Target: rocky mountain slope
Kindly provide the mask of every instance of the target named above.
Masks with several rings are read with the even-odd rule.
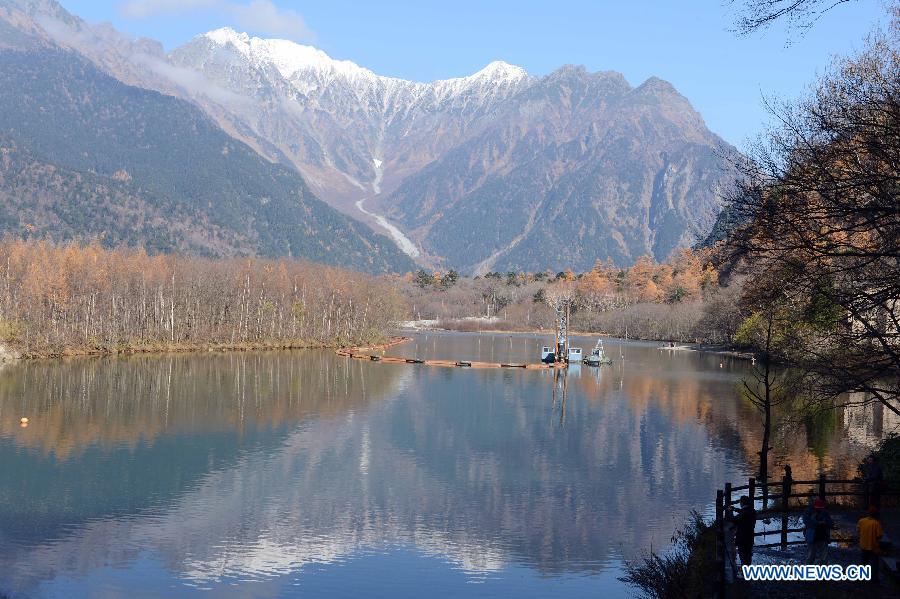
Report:
[[[517,67],[496,61],[472,76],[424,84],[379,76],[351,62],[333,60],[319,50],[285,41],[257,39],[225,28],[202,35],[172,53],[170,58],[177,66],[199,72],[212,84],[245,99],[245,104],[227,107],[232,127],[273,143],[281,154],[299,169],[321,195],[347,211],[353,202],[366,197],[365,210],[383,212],[435,263],[477,272],[495,269],[589,268],[598,257],[626,265],[647,252],[662,260],[675,248],[691,244],[714,220],[719,207],[719,189],[730,177],[723,156],[734,150],[709,131],[690,103],[666,82],[653,78],[633,89],[619,73],[587,73],[583,68],[564,67],[540,79]]]
[[[228,132],[273,162],[291,166],[302,174],[314,193],[341,210],[390,234],[405,252],[427,264],[470,271],[588,267],[608,257],[624,265],[647,253],[661,260],[675,247],[689,245],[710,228],[720,205],[720,191],[732,178],[725,156],[735,150],[710,131],[688,101],[669,84],[654,77],[634,88],[617,72],[590,73],[568,65],[544,77],[535,77],[512,65],[497,61],[468,77],[422,83],[381,76],[351,62],[332,59],[320,50],[288,41],[259,39],[225,28],[202,34],[166,56],[152,41],[126,39],[108,27],[87,25],[76,18],[50,14],[51,0],[0,0],[29,6],[34,18],[55,42],[77,50],[117,79],[191,100]]]
[[[662,261],[674,249],[693,243],[695,234],[712,222],[718,210],[718,191],[728,175],[721,156],[730,148],[706,130],[701,119],[669,84],[654,78],[634,89],[617,73],[589,73],[571,66],[550,74],[514,100],[506,113],[488,129],[407,179],[385,202],[388,212],[435,253],[466,269],[475,271],[533,269],[539,267],[589,269],[597,258],[611,257],[617,264],[627,264],[646,253]]]
[[[298,257],[373,272],[404,272],[414,268],[413,262],[385,237],[317,200],[295,170],[266,161],[245,144],[226,134],[194,105],[174,97],[123,84],[77,54],[52,45],[40,36],[32,36],[7,13],[3,22],[22,37],[4,36],[0,48],[0,131],[3,141],[0,194],[10,198],[3,213],[6,231],[20,234],[26,224],[30,234],[63,239],[98,235],[111,243],[140,243],[152,249],[176,249],[220,256],[255,255]]]
[[[213,101],[204,90],[194,98],[212,112],[224,111],[223,116],[236,131],[246,131],[271,143],[300,170],[316,190],[344,207],[361,196],[395,188],[407,175],[414,173],[489,124],[505,101],[533,80],[520,68],[496,61],[472,76],[426,84],[380,76],[349,61],[335,61],[317,49],[287,41],[259,39],[225,28],[201,35],[173,52],[170,58],[177,67],[201,73],[210,85],[233,94],[231,101],[220,94],[221,103]]]
[[[239,247],[247,243],[247,239],[228,229],[214,225],[198,211],[164,197],[147,194],[127,181],[124,172],[110,177],[63,168],[38,157],[7,136],[0,136],[0,231],[22,237],[34,237],[62,242],[81,239],[95,238],[110,246],[126,245],[145,248],[152,253],[177,251],[203,255],[214,255],[229,247]]]

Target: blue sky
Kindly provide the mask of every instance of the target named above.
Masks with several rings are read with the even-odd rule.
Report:
[[[91,22],[109,21],[125,33],[158,39],[168,50],[207,30],[226,25],[264,37],[282,37],[317,46],[336,58],[352,60],[378,73],[421,81],[467,75],[498,58],[521,66],[534,75],[545,75],[564,63],[583,64],[590,70],[620,70],[634,86],[653,74],[669,81],[697,107],[712,130],[740,147],[768,122],[763,98],[794,98],[827,66],[832,56],[855,51],[875,24],[886,19],[882,0],[857,0],[828,12],[804,36],[789,36],[782,26],[743,39],[729,31],[733,21],[732,6],[727,0],[651,1],[563,0],[548,1],[468,0],[441,2],[398,0],[365,1],[239,0],[61,0],[67,9]]]

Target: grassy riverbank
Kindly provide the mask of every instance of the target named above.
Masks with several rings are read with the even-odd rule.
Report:
[[[257,342],[236,344],[222,343],[153,343],[129,345],[109,346],[66,347],[56,350],[17,352],[13,350],[5,350],[10,357],[2,361],[9,361],[19,359],[43,359],[85,356],[105,356],[151,354],[179,353],[226,352],[255,351],[294,350],[305,349],[336,349],[340,345],[298,341],[296,342]]]
[[[389,337],[372,340],[361,345],[350,344],[351,346],[333,343],[294,341],[265,341],[236,344],[220,343],[205,343],[201,344],[183,343],[162,343],[138,345],[126,345],[111,347],[67,347],[55,352],[35,352],[23,354],[0,346],[0,363],[23,359],[46,359],[85,356],[105,356],[151,354],[182,353],[262,351],[282,351],[308,349],[326,349],[335,350],[348,347],[355,349],[378,350],[387,348],[409,340],[407,337]]]

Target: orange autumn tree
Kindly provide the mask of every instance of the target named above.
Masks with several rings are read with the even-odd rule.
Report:
[[[661,299],[662,295],[661,291],[658,285],[654,280],[657,270],[657,266],[650,256],[644,255],[639,258],[631,268],[627,270],[625,277],[625,293],[628,299],[633,302],[657,302]]]
[[[609,309],[620,305],[648,303],[676,303],[702,300],[704,292],[717,288],[718,274],[704,253],[685,248],[676,252],[669,261],[657,263],[649,256],[641,256],[631,268],[617,269],[609,259],[605,262],[598,260],[593,268],[578,278],[578,288],[582,306],[591,309]]]
[[[622,297],[620,293],[618,277],[619,270],[614,267],[611,261],[604,263],[598,259],[593,269],[582,276],[578,281],[577,288],[579,296],[579,305],[590,311],[598,311],[607,310],[623,305]]]

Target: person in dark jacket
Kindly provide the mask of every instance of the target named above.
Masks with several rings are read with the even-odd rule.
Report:
[[[803,517],[805,529],[804,534],[808,547],[806,563],[823,565],[827,564],[827,547],[830,542],[830,534],[833,527],[833,520],[827,511],[825,501],[820,498],[816,498],[813,503],[813,510],[807,510]]]
[[[868,455],[866,462],[864,483],[865,481],[866,504],[880,509],[880,495],[882,488],[884,478],[882,469],[873,455]]]
[[[792,474],[792,467],[787,464],[784,467],[784,487],[783,491],[789,498],[792,491],[792,485],[793,481]]]
[[[740,498],[740,504],[741,508],[737,513],[734,519],[736,527],[735,538],[736,544],[742,565],[751,565],[752,561],[752,554],[754,542],[754,534],[757,515],[752,502],[749,497],[745,495]]]

